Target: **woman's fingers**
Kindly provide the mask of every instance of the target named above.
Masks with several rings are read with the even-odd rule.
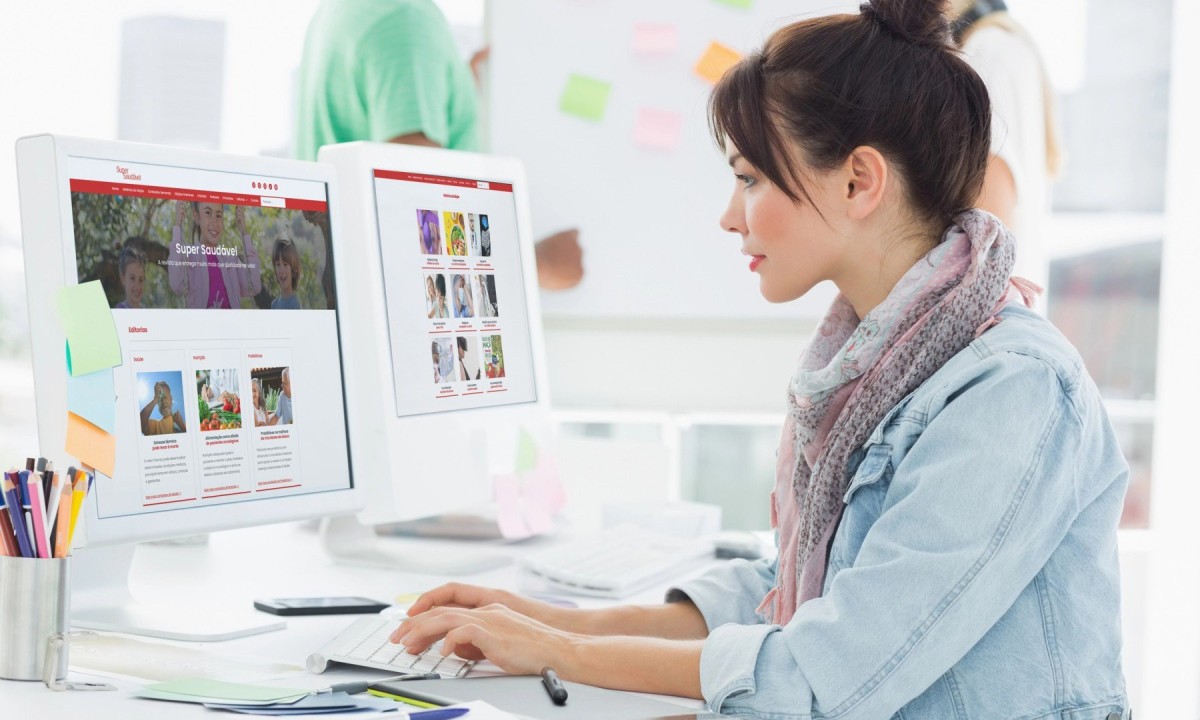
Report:
[[[435,608],[415,618],[410,618],[404,621],[391,636],[392,643],[402,643],[411,653],[426,650],[430,645],[443,637],[446,632],[470,620],[470,610],[455,608]]]
[[[492,635],[479,624],[469,623],[448,631],[445,635],[441,651],[442,656],[454,654],[465,659],[481,659],[487,656],[489,647],[494,644]]]

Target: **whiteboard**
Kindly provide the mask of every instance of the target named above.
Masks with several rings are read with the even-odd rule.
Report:
[[[734,188],[734,177],[707,130],[706,103],[711,88],[692,69],[713,40],[745,53],[760,47],[772,31],[789,22],[832,12],[857,12],[857,2],[834,0],[754,0],[749,11],[708,0],[496,0],[487,9],[492,51],[488,94],[490,151],[520,158],[527,165],[535,238],[569,227],[580,228],[585,270],[584,281],[573,290],[543,293],[544,314],[559,317],[772,318],[823,315],[836,290],[827,282],[793,304],[773,305],[764,300],[740,250],[740,237],[720,229],[718,221]],[[571,73],[603,80],[612,84],[603,120],[591,121],[559,112],[560,98]],[[666,110],[683,115],[682,135],[675,149],[646,149],[633,142],[639,108]],[[677,29],[677,48],[666,54],[650,55],[634,52],[634,27],[639,23],[673,24]]]

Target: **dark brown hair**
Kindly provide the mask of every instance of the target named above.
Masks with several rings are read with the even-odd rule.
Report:
[[[731,141],[747,161],[794,200],[812,202],[786,144],[796,144],[805,163],[820,172],[839,166],[857,146],[871,146],[881,152],[896,169],[914,211],[923,219],[948,226],[956,215],[974,205],[983,183],[990,145],[990,105],[984,83],[954,49],[942,0],[872,0],[861,5],[859,15],[834,15],[797,22],[774,32],[761,50],[745,57],[721,78],[709,99],[710,130],[721,147]]]

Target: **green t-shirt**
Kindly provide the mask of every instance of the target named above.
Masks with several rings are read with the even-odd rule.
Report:
[[[300,72],[296,156],[313,161],[322,145],[361,140],[386,141],[399,136],[420,132],[434,142],[451,149],[472,150],[477,149],[477,103],[472,71],[459,55],[448,23],[432,0],[325,0],[319,7],[307,30]]]

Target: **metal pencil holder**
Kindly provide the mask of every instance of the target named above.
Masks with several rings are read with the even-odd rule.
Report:
[[[35,559],[0,556],[0,678],[11,680],[42,681],[47,668],[45,664],[48,642],[53,636],[68,633],[69,599],[69,558]],[[58,655],[54,679],[66,679],[69,658],[65,651]]]

